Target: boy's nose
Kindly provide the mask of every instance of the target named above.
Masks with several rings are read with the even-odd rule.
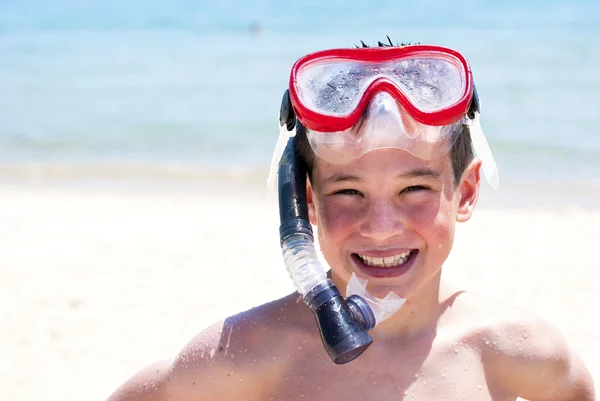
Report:
[[[403,233],[404,229],[404,220],[401,211],[398,210],[393,203],[386,200],[380,200],[372,202],[365,214],[360,228],[362,236],[378,240],[383,240]]]

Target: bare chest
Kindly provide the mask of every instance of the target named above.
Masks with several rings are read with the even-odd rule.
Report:
[[[338,399],[346,401],[373,400],[383,401],[392,400],[445,400],[495,401],[514,400],[492,383],[481,365],[481,355],[470,347],[449,345],[427,350],[407,350],[395,353],[386,352],[385,349],[371,349],[357,360],[345,365],[334,365],[323,352],[302,356],[292,363],[282,367],[274,381],[267,377],[260,378],[263,400],[327,400]]]

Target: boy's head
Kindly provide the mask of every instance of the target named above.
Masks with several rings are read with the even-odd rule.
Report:
[[[390,289],[405,299],[431,280],[447,258],[453,243],[455,222],[468,220],[478,199],[481,161],[474,158],[471,137],[472,120],[478,120],[478,109],[473,112],[472,105],[478,105],[467,62],[459,53],[445,48],[419,45],[384,49],[330,50],[306,56],[295,63],[290,81],[290,97],[296,116],[296,150],[308,166],[307,198],[311,223],[317,226],[321,251],[332,269],[332,275],[337,284],[347,283],[352,273],[369,280],[369,292],[383,297]]]

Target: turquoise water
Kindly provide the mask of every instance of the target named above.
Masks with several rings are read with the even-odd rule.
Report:
[[[292,63],[307,52],[325,48],[351,46],[363,40],[373,44],[389,35],[393,40],[441,44],[461,50],[470,61],[482,103],[482,122],[504,178],[600,178],[600,4],[597,0],[506,2],[460,1],[455,2],[341,1],[240,1],[204,2],[179,0],[118,2],[5,0],[0,3],[0,164],[39,163],[68,163],[76,169],[79,164],[172,165],[217,169],[227,165],[242,169],[266,171],[277,135],[276,116]]]

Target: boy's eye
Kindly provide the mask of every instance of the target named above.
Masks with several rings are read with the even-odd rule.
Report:
[[[403,193],[417,192],[427,190],[430,188],[424,186],[418,185],[414,185],[416,186],[410,186],[406,188],[401,191]]]
[[[358,191],[353,189],[343,189],[334,192],[334,195],[360,195],[362,194]]]

